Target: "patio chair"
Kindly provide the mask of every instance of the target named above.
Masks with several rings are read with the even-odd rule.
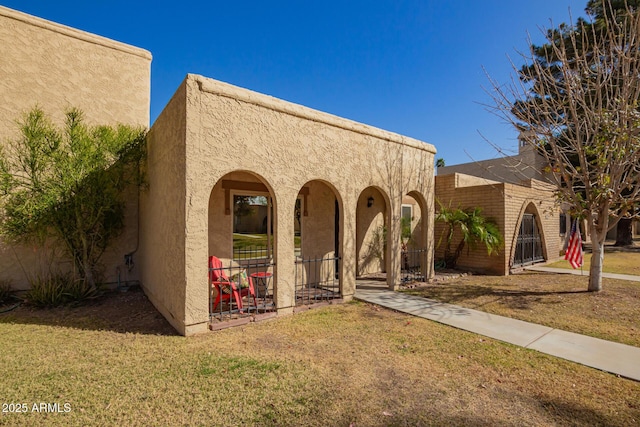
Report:
[[[221,259],[214,256],[209,256],[209,281],[212,287],[216,289],[217,295],[213,305],[213,312],[217,307],[221,301],[225,300],[230,301],[233,296],[240,313],[243,313],[242,297],[246,296],[253,296],[254,306],[257,307],[256,297],[252,278],[247,276],[246,272],[242,271],[231,279],[225,273]],[[245,282],[247,286],[243,286],[242,282]]]

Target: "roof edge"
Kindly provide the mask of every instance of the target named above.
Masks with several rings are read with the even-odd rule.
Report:
[[[197,81],[200,91],[237,100],[300,118],[326,124],[328,125],[366,135],[418,149],[434,154],[436,153],[435,147],[431,144],[395,133],[387,131],[307,107],[226,83],[195,74],[188,74],[187,79]]]
[[[153,59],[150,51],[121,42],[61,24],[9,8],[0,5],[0,15],[12,19],[80,40],[141,57],[149,60]]]

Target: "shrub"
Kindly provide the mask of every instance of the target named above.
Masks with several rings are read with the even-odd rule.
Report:
[[[81,279],[72,280],[68,282],[65,288],[65,296],[67,297],[67,301],[74,302],[78,302],[98,297],[102,293],[95,287],[90,285],[87,280]]]
[[[50,306],[57,306],[63,304],[65,300],[64,290],[67,278],[63,275],[60,274],[56,275],[53,274],[48,276],[38,275],[34,278],[30,280],[30,287],[25,296],[26,301],[30,304],[41,307]]]
[[[70,274],[57,273],[46,276],[36,276],[31,282],[31,289],[27,292],[26,297],[27,303],[40,307],[53,307],[72,302],[78,302],[97,297],[101,294],[96,288],[83,279],[76,279]]]
[[[485,245],[489,256],[490,254],[497,253],[503,244],[503,238],[495,221],[482,216],[482,208],[478,207],[465,209],[446,207],[440,203],[440,208],[435,217],[436,221],[444,222],[446,227],[438,243],[438,247],[446,233],[446,244],[444,252],[444,260],[446,267],[455,268],[458,260],[465,246],[468,245],[467,248],[476,246],[476,244],[481,243]],[[460,231],[461,237],[454,251],[452,250],[456,228]]]
[[[126,126],[91,126],[85,122],[83,113],[77,109],[68,109],[64,126],[57,125],[37,106],[20,120],[20,136],[0,146],[0,236],[11,242],[33,242],[39,245],[48,240],[56,243],[56,249],[61,249],[67,260],[72,262],[74,270],[93,287],[97,286],[101,257],[110,243],[123,230],[125,201],[123,193],[129,185],[142,185],[141,163],[144,157],[145,130]],[[59,299],[61,277],[35,279],[37,290],[33,294],[55,300]]]
[[[4,280],[0,280],[0,304],[2,304],[10,300],[13,296],[12,287],[10,282]]]

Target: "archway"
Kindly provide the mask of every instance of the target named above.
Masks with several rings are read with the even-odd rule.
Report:
[[[512,267],[521,267],[532,264],[545,261],[547,257],[545,253],[545,248],[543,236],[543,231],[537,209],[534,203],[529,202],[522,213],[518,226],[516,227],[517,233],[513,247],[512,260]]]
[[[273,272],[276,262],[275,243],[277,225],[274,220],[276,208],[272,189],[263,178],[251,172],[243,171],[234,171],[223,176],[214,186],[210,194],[208,212],[209,283],[210,289],[210,318],[219,320],[245,316],[257,313],[275,310],[274,298],[277,288],[273,279]]]
[[[326,182],[318,180],[314,180],[305,184],[299,192],[294,211],[294,240],[296,257],[295,296],[296,305],[308,305],[341,297],[340,277],[341,253],[341,208],[342,202],[335,188]]]
[[[386,277],[386,271],[389,258],[388,253],[387,236],[389,203],[386,195],[378,187],[367,187],[361,193],[358,199],[356,210],[356,277],[378,278],[382,279]]]
[[[429,274],[428,265],[427,231],[426,204],[421,194],[417,192],[409,192],[402,198],[401,213],[401,279],[403,283],[419,281],[425,281]]]

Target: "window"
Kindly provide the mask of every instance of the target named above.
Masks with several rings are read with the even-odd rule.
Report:
[[[412,212],[413,210],[413,206],[411,205],[402,205],[401,208],[401,215],[405,222],[406,221],[411,222],[413,218]]]
[[[267,196],[238,192],[232,193],[233,209],[233,260],[243,260],[259,258],[267,258],[271,256],[272,250],[272,227],[268,226],[272,215],[271,207]]]
[[[566,234],[567,230],[566,224],[566,220],[567,218],[565,213],[560,213],[559,221],[559,225],[560,235],[563,236]]]

